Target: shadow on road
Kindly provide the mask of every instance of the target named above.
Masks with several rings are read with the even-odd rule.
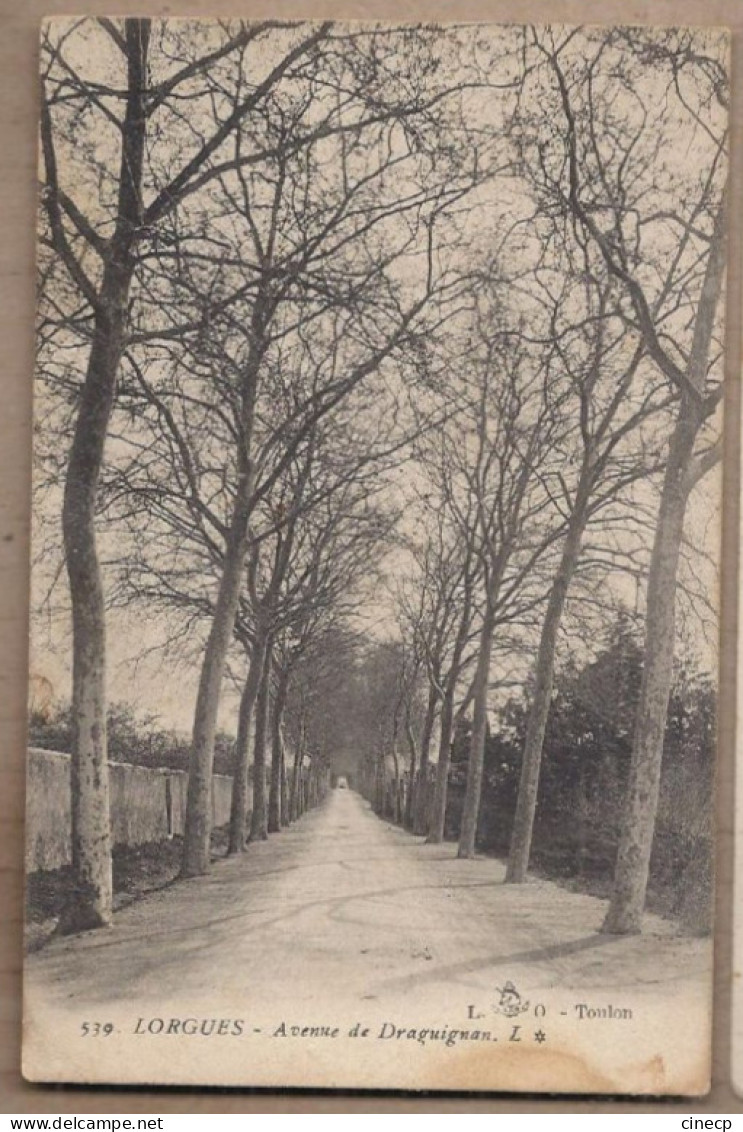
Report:
[[[484,958],[445,967],[435,967],[418,975],[408,975],[404,978],[389,980],[383,984],[384,990],[423,985],[430,982],[448,981],[489,968],[501,967],[506,965],[537,964],[571,956],[582,952],[591,951],[625,941],[627,937],[605,935],[594,933],[589,936],[568,942],[515,952],[504,955],[490,955]]]

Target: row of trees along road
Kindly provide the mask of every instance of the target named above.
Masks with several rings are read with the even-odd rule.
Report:
[[[519,683],[529,702],[506,880],[526,879],[561,630],[572,607],[601,612],[598,591],[624,599],[633,585],[646,617],[644,656],[615,885],[605,929],[638,931],[645,900],[676,639],[674,622],[688,500],[717,459],[727,86],[721,40],[709,32],[602,29],[379,27],[335,24],[114,21],[103,19],[46,24],[42,39],[42,164],[39,350],[40,399],[36,486],[40,557],[66,565],[72,633],[73,855],[77,896],[65,915],[68,931],[110,922],[111,890],[106,731],[106,624],[141,609],[169,626],[158,642],[197,668],[182,874],[191,877],[209,869],[213,755],[225,688],[237,699],[230,852],[273,832],[302,811],[303,760],[311,756],[315,797],[332,761],[356,759],[380,808],[394,769],[396,816],[434,844],[444,838],[451,743],[472,716],[458,854],[474,855],[493,697]],[[348,694],[339,676],[368,652],[371,621],[398,634],[375,685],[387,707],[340,727],[328,704]],[[395,574],[394,600],[382,596],[380,581]],[[254,805],[246,828],[250,764]]]

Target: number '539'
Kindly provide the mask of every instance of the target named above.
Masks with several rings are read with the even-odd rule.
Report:
[[[108,1036],[114,1031],[114,1027],[112,1023],[108,1022],[104,1023],[96,1021],[83,1021],[80,1028],[82,1036]]]

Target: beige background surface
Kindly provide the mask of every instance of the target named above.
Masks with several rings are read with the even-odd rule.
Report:
[[[741,202],[743,198],[743,0],[448,0],[293,0],[180,0],[172,4],[107,0],[0,0],[0,425],[0,859],[0,1112],[307,1112],[432,1111],[437,1112],[634,1111],[743,1113],[743,1102],[732,1093],[729,1083],[733,821],[735,656],[738,528],[741,268]],[[713,1092],[698,1102],[485,1097],[438,1097],[275,1094],[212,1090],[147,1091],[40,1087],[25,1084],[20,1078],[22,853],[27,632],[28,503],[29,499],[35,185],[36,43],[38,23],[43,15],[84,13],[116,15],[231,15],[252,18],[275,16],[606,23],[717,24],[733,29],[733,132],[728,303],[728,336],[722,644],[722,696],[718,804],[718,867]]]

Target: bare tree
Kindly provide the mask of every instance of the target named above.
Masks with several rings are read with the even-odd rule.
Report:
[[[544,470],[564,424],[555,407],[558,397],[547,394],[543,357],[528,348],[518,330],[512,331],[494,322],[486,301],[475,320],[473,343],[479,339],[472,369],[472,388],[469,421],[471,460],[465,472],[475,496],[482,566],[482,608],[473,685],[473,722],[465,797],[458,851],[460,857],[474,857],[488,719],[488,694],[495,633],[500,614],[531,575],[542,554],[555,540],[559,527],[552,515],[552,502],[535,469]]]
[[[448,620],[449,636],[446,653],[440,666],[441,709],[435,786],[430,808],[427,841],[431,844],[442,843],[444,834],[451,751],[457,710],[463,712],[467,707],[470,696],[465,695],[457,708],[457,696],[463,676],[471,665],[473,627],[477,613],[476,600],[482,572],[476,499],[465,482],[462,499],[458,496],[450,466],[448,444],[440,444],[436,468],[442,506],[449,514],[449,531],[447,540],[441,544],[444,588],[447,605],[453,615]]]
[[[577,43],[571,34],[559,42],[532,37],[548,69],[565,130],[550,164],[552,191],[623,291],[625,316],[640,337],[644,349],[677,395],[677,414],[668,449],[648,584],[644,667],[636,720],[627,810],[618,854],[614,893],[603,930],[616,933],[638,932],[641,925],[658,800],[664,734],[673,669],[677,575],[688,494],[720,457],[719,446],[706,435],[722,394],[716,366],[717,311],[724,273],[724,205],[726,77],[725,62],[699,44],[690,52],[688,31],[670,32],[657,44],[639,38],[633,43],[619,30],[602,42],[584,32],[578,49],[589,61],[577,74],[572,64]],[[684,172],[672,168],[674,156],[666,139],[680,122],[693,139],[702,176],[693,175],[682,203],[677,180],[668,204],[654,187],[659,166],[678,179]],[[615,86],[632,91],[636,112],[611,127],[615,144],[610,154],[600,144],[602,124],[610,115]],[[659,102],[653,92],[657,77],[645,71],[648,61],[665,67],[667,100]],[[611,55],[615,65],[596,79],[596,62]]]
[[[105,602],[95,534],[97,491],[122,355],[129,335],[131,291],[142,249],[164,217],[182,200],[210,179],[223,143],[280,78],[328,32],[324,24],[294,45],[264,82],[244,93],[226,121],[209,123],[195,145],[184,143],[180,168],[149,167],[148,138],[164,130],[183,139],[177,102],[181,89],[195,79],[203,81],[202,106],[208,105],[212,89],[208,72],[259,41],[266,25],[237,25],[220,33],[219,43],[193,51],[175,67],[167,60],[176,32],[160,25],[155,51],[164,48],[165,77],[158,84],[151,83],[151,22],[145,19],[100,20],[45,27],[43,36],[41,137],[45,180],[42,196],[48,241],[89,310],[89,346],[85,375],[81,385],[66,477],[62,520],[73,619],[73,713],[76,727],[73,755],[73,854],[76,877],[75,896],[63,918],[68,930],[107,924],[111,916],[111,880],[106,741]],[[109,85],[85,70],[91,59],[90,40],[102,37],[113,44],[122,74],[121,82]],[[89,195],[101,204],[86,211],[75,200],[75,186],[60,183],[59,147],[65,148],[65,168],[84,185],[99,173],[102,193]],[[98,162],[91,137],[119,154],[118,172],[112,177],[108,162]],[[149,202],[144,193],[155,184]]]
[[[576,426],[565,439],[571,453],[550,485],[565,520],[565,532],[556,573],[550,585],[534,669],[533,684],[506,879],[509,883],[523,883],[528,869],[543,747],[552,693],[558,636],[568,595],[580,561],[584,535],[589,525],[599,526],[606,507],[615,509],[624,496],[628,507],[635,503],[630,489],[663,467],[657,425],[653,418],[666,411],[672,399],[647,362],[642,344],[636,344],[636,336],[626,327],[614,303],[615,281],[609,276],[595,277],[585,247],[579,249],[577,265],[569,255],[563,256],[564,281],[558,296],[546,289],[545,300],[549,310],[549,335],[555,367],[568,378],[569,399],[561,410],[572,415]],[[582,305],[582,317],[575,318]]]
[[[432,844],[442,840],[456,692],[464,670],[472,657],[465,652],[471,640],[475,593],[482,566],[481,556],[477,552],[479,532],[475,502],[466,482],[455,485],[457,460],[453,456],[456,432],[456,417],[453,423],[424,437],[417,446],[416,461],[426,478],[413,503],[421,517],[421,530],[411,538],[411,554],[416,569],[409,582],[410,593],[401,593],[404,615],[403,638],[411,640],[414,657],[424,668],[428,690],[420,746],[427,758],[422,762],[421,787],[418,795],[417,820],[412,831],[425,834]],[[439,717],[438,759],[432,796],[428,787],[428,755],[437,713]],[[411,794],[416,775],[411,773]],[[418,754],[411,740],[410,747]]]
[[[364,141],[349,147],[341,133],[332,186],[316,179],[321,160],[305,146],[291,170],[282,158],[272,176],[272,203],[265,216],[256,211],[256,189],[242,178],[230,202],[240,208],[260,271],[256,291],[250,295],[246,360],[239,364],[240,409],[233,509],[226,528],[226,542],[213,622],[207,645],[196,709],[183,866],[185,876],[208,868],[209,800],[214,733],[222,675],[236,614],[256,492],[265,493],[310,429],[423,330],[421,319],[435,294],[439,299],[453,283],[434,258],[436,219],[477,180],[471,169],[459,174],[447,161],[454,182],[420,182],[405,197],[381,191],[385,175],[405,158],[420,177],[421,160],[430,172],[433,160],[401,127],[397,104],[372,116],[371,136],[367,136],[365,100],[360,111],[352,114],[344,101],[341,121]],[[286,349],[287,336],[309,361],[308,385],[295,391],[295,403],[279,431],[285,451],[259,489],[253,448],[259,390]],[[408,295],[390,267],[422,253],[428,256],[429,269],[417,295]],[[349,285],[347,278],[349,247],[364,266]],[[394,148],[375,144],[398,130],[403,156]],[[298,190],[305,196],[302,218],[298,223],[295,202]],[[310,90],[302,114],[311,114],[315,94]],[[389,237],[383,252],[378,242],[383,228]],[[393,217],[397,224],[396,232],[386,226]]]

